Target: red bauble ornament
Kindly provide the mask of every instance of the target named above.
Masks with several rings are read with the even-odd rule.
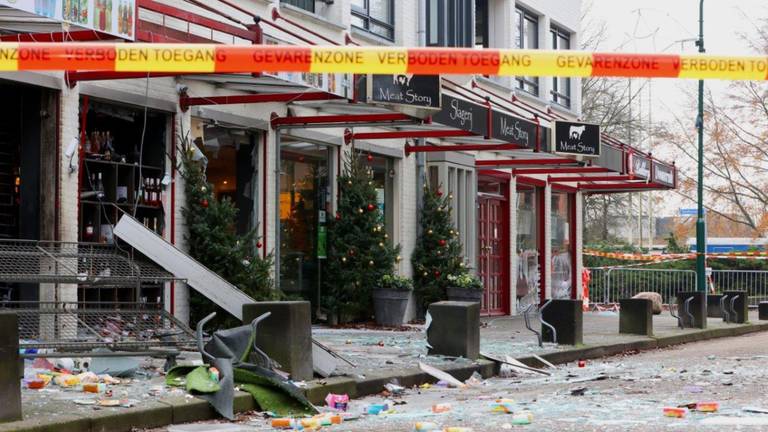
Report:
[[[256,246],[258,249],[262,248],[263,244],[261,242],[257,242]]]
[[[367,208],[368,210],[369,211],[373,211],[376,207],[372,204],[368,204]]]
[[[337,220],[341,220],[341,214],[337,212],[335,216],[336,221]]]
[[[439,240],[439,245],[443,247],[447,244],[446,240],[442,239]]]
[[[200,202],[201,207],[206,208],[208,208],[209,207],[209,203],[207,199],[202,199]]]
[[[374,157],[370,154],[367,155],[367,159],[369,162],[373,161]]]
[[[443,192],[438,190],[436,194],[437,194],[438,197],[442,197],[443,196]]]
[[[435,278],[439,278],[441,274],[441,272],[439,271],[435,271],[434,274]]]

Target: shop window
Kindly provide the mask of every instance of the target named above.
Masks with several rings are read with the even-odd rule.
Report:
[[[542,211],[538,207],[537,194],[542,192],[531,186],[518,184],[516,196],[516,213],[517,219],[516,223],[517,267],[516,293],[518,310],[522,310],[529,305],[538,303],[540,296],[540,257],[543,252],[539,240],[538,214]]]
[[[552,88],[551,93],[552,101],[562,106],[570,108],[571,104],[571,79],[566,77],[553,77]],[[558,27],[551,27],[552,49],[557,50],[567,50],[571,49],[570,40],[570,33]]]
[[[352,19],[352,25],[357,28],[364,30],[382,37],[389,40],[394,40],[394,12],[395,2],[392,0],[353,0],[351,5]]]
[[[475,41],[474,43],[476,48],[487,48],[490,46],[489,41],[489,9],[488,0],[476,0],[475,5]]]
[[[462,47],[473,47],[474,28],[473,15],[473,0],[427,0],[426,8],[427,26],[427,46]]]
[[[280,255],[281,289],[287,293],[304,297],[317,304],[322,283],[322,268],[326,254],[326,224],[332,211],[332,192],[329,178],[331,155],[331,147],[305,142],[286,140],[281,144],[280,201]]]
[[[382,222],[390,239],[394,239],[394,161],[390,158],[374,155],[360,154],[360,162],[363,166],[367,166],[371,170],[372,180],[377,192],[377,204],[381,212]]]
[[[281,3],[293,5],[293,6],[315,13],[315,0],[281,0]]]
[[[515,23],[517,29],[516,36],[516,48],[521,49],[539,49],[538,23],[538,16],[525,10],[520,8],[516,8]],[[539,95],[539,77],[530,77],[520,76],[516,78],[517,89],[518,88],[534,95]]]
[[[477,209],[476,208],[477,185],[474,169],[464,165],[460,165],[447,162],[430,164],[428,171],[429,175],[430,187],[438,188],[452,196],[452,213],[454,225],[459,233],[459,237],[462,243],[465,260],[470,266],[474,266],[476,238],[475,234]]]
[[[573,204],[569,194],[565,193],[552,192],[551,199],[551,255],[552,259],[551,270],[552,298],[566,299],[571,298],[573,264],[574,260],[572,246],[573,239],[570,238],[571,219],[572,213],[571,208]]]
[[[234,203],[238,210],[238,218],[236,227],[238,234],[244,234],[257,227],[255,205],[258,201],[258,151],[256,135],[249,131],[239,128],[231,128],[209,125],[204,128],[204,135],[197,143],[204,153],[208,161],[206,173],[208,181],[212,184],[215,197],[220,200],[228,199]]]

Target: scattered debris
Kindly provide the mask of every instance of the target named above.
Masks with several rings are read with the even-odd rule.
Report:
[[[432,412],[436,414],[441,413],[449,412],[452,408],[451,404],[445,403],[439,403],[441,404],[436,404],[432,406]]]
[[[513,414],[512,421],[512,425],[527,425],[532,423],[534,417],[532,412],[528,411],[522,411],[517,413]]]
[[[533,357],[548,367],[553,369],[557,369],[557,367],[553,364],[545,359],[535,354],[532,354],[532,358]]]
[[[570,391],[570,395],[573,396],[582,396],[586,393],[587,389],[586,387],[582,387],[580,388],[573,389]]]
[[[764,414],[768,414],[768,409],[764,408],[752,407],[745,407],[741,409],[743,410],[741,411],[752,413]]]
[[[395,383],[389,383],[384,385],[385,390],[391,394],[392,395],[400,395],[404,393],[405,391],[405,387],[403,387]]]
[[[510,414],[514,412],[514,400],[510,399],[498,399],[493,403],[491,405],[491,412],[499,412],[507,414]]]
[[[437,379],[438,380],[444,381],[450,385],[450,386],[462,388],[466,385],[460,381],[449,374],[434,367],[426,364],[422,362],[419,362],[419,366],[420,370]]]
[[[414,427],[413,432],[432,432],[439,431],[440,427],[435,423],[431,422],[417,422]]]
[[[520,370],[526,372],[530,372],[537,373],[550,376],[551,374],[550,372],[540,369],[535,368],[528,366],[509,356],[506,356],[504,360],[500,359],[500,358],[483,353],[479,354],[486,359],[511,366],[514,369]]]
[[[341,395],[329,393],[325,398],[326,404],[329,408],[339,411],[347,411],[350,398],[347,394]]]
[[[668,417],[679,418],[684,418],[684,417],[686,413],[686,409],[684,408],[672,407],[665,407],[664,406],[663,411],[664,416]]]
[[[719,403],[717,402],[699,402],[701,403],[697,403],[694,409],[699,412],[708,412],[706,413],[717,412],[719,409]]]
[[[579,368],[583,368],[586,367],[586,363],[585,360],[578,360],[578,366]]]
[[[386,403],[383,403],[379,404],[375,404],[369,405],[366,411],[367,414],[372,415],[378,415],[382,413],[383,412],[389,411],[389,405]]]

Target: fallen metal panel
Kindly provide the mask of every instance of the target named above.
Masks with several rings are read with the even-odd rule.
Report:
[[[114,228],[114,234],[156,263],[177,277],[185,279],[188,285],[237,318],[242,320],[242,305],[249,303],[255,303],[253,299],[206,267],[169,243],[135,219],[125,214]]]

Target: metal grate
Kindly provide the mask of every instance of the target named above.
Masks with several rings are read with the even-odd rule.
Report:
[[[53,349],[67,351],[81,351],[97,348],[107,348],[115,350],[145,350],[162,347],[185,348],[194,349],[195,340],[193,331],[164,310],[161,305],[139,303],[41,302],[5,302],[0,310],[15,312],[18,316],[19,325],[20,349]]]
[[[0,282],[27,283],[54,283],[105,286],[136,286],[142,283],[162,283],[177,279],[171,274],[152,264],[135,260],[127,253],[114,246],[98,244],[46,241],[0,240]]]

